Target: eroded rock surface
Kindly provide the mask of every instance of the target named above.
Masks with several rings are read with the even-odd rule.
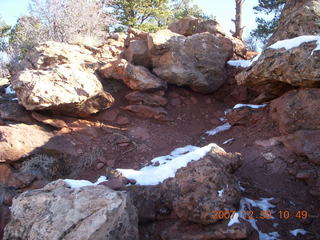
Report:
[[[102,85],[95,75],[84,71],[76,66],[64,64],[44,70],[25,70],[17,74],[12,81],[12,84],[17,94],[20,103],[28,110],[49,110],[66,115],[77,116],[87,116],[107,108],[111,106],[115,99],[108,93],[103,91]]]
[[[210,153],[200,160],[191,162],[185,167],[178,170],[175,177],[167,179],[162,183],[156,186],[135,186],[128,189],[133,197],[135,203],[138,209],[139,214],[139,218],[142,222],[147,221],[153,221],[168,218],[177,218],[186,221],[199,224],[214,224],[217,220],[212,219],[212,211],[226,209],[231,210],[235,210],[240,199],[240,192],[239,187],[232,173],[241,165],[240,157],[236,155],[227,153],[219,148],[213,147]]]
[[[13,240],[18,239],[33,240],[44,239],[56,240],[61,239],[65,240],[70,239],[98,240],[115,239],[133,240],[138,239],[138,223],[136,209],[131,203],[130,198],[123,192],[116,192],[102,185],[84,187],[77,189],[71,189],[64,181],[61,180],[53,182],[38,190],[24,192],[13,200],[13,204],[11,210],[12,214],[10,222],[5,229],[4,240]]]
[[[213,92],[219,88],[226,80],[227,76],[225,68],[225,63],[233,55],[233,48],[232,41],[222,36],[216,36],[209,33],[203,33],[197,34],[187,37],[173,33],[168,30],[163,30],[153,34],[149,34],[148,41],[149,50],[152,55],[153,71],[156,75],[167,82],[181,86],[185,85],[189,86],[195,91],[205,93]]]

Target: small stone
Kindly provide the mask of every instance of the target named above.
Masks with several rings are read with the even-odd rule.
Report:
[[[99,170],[103,168],[104,167],[104,163],[101,162],[96,165],[96,169]]]

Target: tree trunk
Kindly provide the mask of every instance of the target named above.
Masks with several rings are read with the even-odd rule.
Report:
[[[242,20],[242,6],[245,0],[235,0],[236,4],[236,13],[235,20],[233,20],[235,24],[235,32],[234,32],[233,36],[242,40],[243,33]]]

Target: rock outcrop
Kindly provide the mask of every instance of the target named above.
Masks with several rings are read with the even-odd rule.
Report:
[[[318,66],[320,56],[320,52],[317,48],[317,38],[312,41],[306,41],[297,46],[288,49],[284,47],[278,47],[277,45],[273,45],[264,50],[258,60],[254,62],[252,66],[248,68],[236,76],[237,83],[241,85],[254,86],[258,86],[271,84],[274,89],[281,88],[282,83],[292,87],[320,87],[320,72]],[[293,41],[299,41],[299,39],[292,39],[290,43],[283,42],[283,46],[292,44]],[[281,42],[278,42],[279,46]]]
[[[303,89],[290,91],[281,97],[275,100],[271,104],[271,116],[278,124],[280,132],[283,134],[279,139],[289,151],[293,153],[298,157],[294,165],[294,174],[297,179],[305,181],[309,187],[310,194],[320,197],[320,150],[320,117],[319,113],[320,109],[320,89],[316,88],[312,88],[310,89]]]
[[[101,83],[94,74],[86,72],[82,69],[70,64],[63,64],[51,68],[40,70],[25,70],[18,73],[12,80],[12,84],[17,94],[20,103],[28,110],[46,110],[71,116],[86,116],[108,108],[113,104],[114,98],[108,93],[103,91],[103,88]]]
[[[178,170],[174,178],[169,178],[162,183],[156,186],[137,186],[127,189],[133,197],[135,205],[137,206],[139,214],[139,218],[142,222],[147,221],[153,221],[161,219],[176,217],[181,220],[193,223],[202,224],[213,224],[219,220],[212,218],[212,211],[227,209],[229,210],[236,209],[240,199],[240,192],[239,187],[232,173],[241,166],[240,156],[224,152],[221,148],[213,147],[211,151],[204,157],[197,161],[191,162],[185,167]]]
[[[270,39],[266,48],[262,53],[258,60],[245,70],[236,76],[237,83],[249,86],[264,86],[269,85],[272,90],[282,88],[283,84],[287,85],[287,92],[290,88],[301,87],[320,87],[320,74],[318,64],[320,56],[319,40],[320,26],[320,5],[319,1],[313,0],[288,0],[286,4],[281,16],[279,26]],[[264,91],[271,91],[267,89]]]
[[[282,12],[278,26],[276,30],[271,37],[268,42],[268,46],[278,41],[282,40],[289,39],[304,35],[319,35],[320,31],[320,2],[317,0],[287,0],[284,8]]]
[[[232,41],[222,36],[215,35],[208,33],[203,33],[197,34],[187,37],[173,33],[168,30],[163,30],[148,36],[148,44],[149,50],[152,55],[153,71],[156,75],[167,82],[181,86],[185,85],[189,86],[195,91],[205,93],[213,92],[219,88],[226,80],[227,76],[225,68],[225,63],[233,55],[233,48]]]
[[[99,72],[103,77],[123,80],[124,83],[130,88],[134,90],[143,91],[149,91],[153,90],[166,89],[167,86],[165,82],[156,76],[151,73],[148,69],[142,66],[136,66],[130,63],[124,59],[116,60],[117,61],[110,62],[100,68]]]
[[[76,189],[72,189],[62,179],[49,184],[43,188],[38,190],[24,192],[13,200],[13,204],[11,208],[12,215],[9,224],[5,227],[4,240],[12,240],[16,239],[35,240],[35,239],[52,240],[80,239],[87,240],[92,239],[97,240],[116,239],[133,240],[138,239],[138,224],[136,208],[131,203],[130,198],[123,192],[116,192],[104,186],[89,186]]]

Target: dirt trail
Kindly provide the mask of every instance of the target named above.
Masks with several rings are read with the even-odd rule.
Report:
[[[274,219],[266,220],[258,220],[258,227],[263,233],[276,232],[280,233],[280,239],[320,239],[320,224],[319,217],[320,202],[309,194],[305,184],[291,176],[288,172],[296,157],[292,155],[280,144],[268,144],[269,140],[280,135],[277,126],[270,118],[268,112],[268,106],[259,110],[256,114],[257,121],[249,122],[244,126],[234,126],[229,130],[210,137],[204,133],[222,124],[219,118],[224,116],[224,111],[239,103],[241,99],[231,96],[231,92],[241,92],[240,88],[231,84],[227,84],[214,94],[206,95],[198,94],[186,88],[171,86],[164,96],[168,99],[168,105],[164,108],[168,111],[169,121],[160,121],[140,118],[125,112],[120,108],[128,104],[126,100],[120,100],[129,91],[123,88],[117,90],[117,99],[116,104],[112,109],[120,115],[129,118],[129,123],[125,130],[141,148],[133,151],[125,157],[124,161],[116,162],[114,167],[137,169],[148,164],[151,159],[158,156],[166,155],[176,148],[188,145],[204,146],[210,143],[216,143],[229,152],[240,152],[243,157],[243,164],[236,174],[243,189],[243,197],[255,200],[262,198],[274,198],[270,202],[276,206],[273,210]],[[92,180],[103,174],[104,170],[87,170],[80,174],[78,178],[86,178]],[[157,239],[157,235],[150,236],[150,229],[154,229],[154,226],[141,226],[141,239]],[[309,232],[309,234],[295,237],[288,230],[303,229]],[[296,216],[298,211],[306,210],[308,214],[307,219],[300,219]],[[286,219],[280,217],[279,211],[290,211],[290,217]],[[259,239],[257,233],[253,231],[249,239]],[[222,143],[231,138],[235,139],[229,144]],[[260,209],[254,209],[254,215],[259,214]],[[95,120],[103,121],[97,114]],[[161,224],[157,227],[161,229]]]
[[[70,177],[78,179],[87,179],[93,181],[98,177],[105,174],[105,166],[116,168],[131,168],[138,169],[149,164],[151,159],[158,156],[166,155],[176,148],[188,145],[202,146],[212,143],[216,143],[228,152],[238,152],[242,154],[243,164],[236,174],[243,189],[241,197],[256,200],[263,198],[274,198],[270,202],[276,206],[272,210],[274,219],[258,220],[257,226],[262,233],[278,232],[280,235],[279,239],[320,239],[320,224],[319,217],[320,202],[308,193],[306,185],[302,182],[297,180],[288,173],[296,158],[280,144],[271,139],[280,136],[277,126],[268,115],[269,107],[262,108],[256,111],[250,120],[239,126],[233,126],[231,129],[213,136],[209,136],[204,133],[224,123],[218,118],[225,117],[224,111],[231,108],[238,103],[243,103],[245,97],[249,103],[252,98],[249,94],[243,94],[243,89],[230,83],[225,85],[215,93],[206,95],[196,93],[186,88],[170,86],[164,96],[168,100],[168,104],[164,107],[168,114],[166,121],[142,118],[122,109],[130,103],[124,97],[131,91],[117,80],[112,83],[108,83],[106,88],[116,99],[115,105],[110,109],[95,115],[86,120],[103,123],[119,129],[118,133],[113,133],[117,139],[125,136],[126,140],[113,149],[108,142],[97,139],[93,142],[87,142],[88,146],[97,147],[105,146],[109,153],[107,164],[103,167],[98,167],[100,162],[93,162],[91,167],[83,169],[80,173],[74,172]],[[141,225],[140,230],[141,239],[161,240],[158,233],[170,226],[170,221]],[[288,230],[301,229],[308,231],[307,235],[294,237]],[[280,219],[279,211],[286,211],[291,212],[290,219]],[[307,211],[309,216],[305,219],[296,218],[297,211]],[[259,239],[257,232],[253,231],[248,239]],[[260,209],[254,208],[254,215],[259,214]],[[228,144],[222,144],[229,139],[235,139]],[[30,188],[41,187],[36,185]],[[129,138],[130,144],[126,143]]]

